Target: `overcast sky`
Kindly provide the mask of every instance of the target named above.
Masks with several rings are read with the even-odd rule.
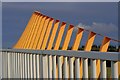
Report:
[[[2,4],[3,14],[3,47],[6,48],[11,48],[16,42],[22,33],[33,11],[37,10],[43,13],[56,19],[60,19],[62,21],[66,21],[64,22],[70,23],[76,26],[81,26],[87,29],[89,29],[93,31],[104,35],[107,36],[111,37],[115,39],[118,39],[118,7],[117,2],[104,2],[100,3],[95,2],[87,3],[80,2],[72,3],[69,2],[65,3],[38,3],[40,2],[35,3],[31,2],[31,3],[26,2],[20,3],[21,2],[17,3],[4,3]]]
[[[0,0],[3,2],[118,2],[120,0]]]

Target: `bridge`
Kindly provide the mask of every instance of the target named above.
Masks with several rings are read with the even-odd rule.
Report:
[[[42,13],[38,11],[34,11],[24,31],[18,41],[14,46],[13,49],[4,49],[0,50],[2,55],[2,71],[2,78],[14,78],[27,79],[31,78],[35,79],[42,78],[56,78],[60,79],[64,78],[69,79],[67,78],[74,79],[72,78],[81,79],[86,79],[90,78],[97,79],[101,78],[102,79],[116,79],[120,78],[120,52],[108,52],[108,47],[111,41],[115,41],[120,42],[119,40],[115,40],[106,36],[81,28],[77,27],[76,35],[74,40],[73,43],[71,50],[68,50],[68,49],[72,34],[75,28],[73,24],[68,24],[65,22],[61,22],[60,20],[47,16]],[[102,36],[103,38],[99,51],[91,51],[93,43],[94,43],[96,36]],[[89,32],[85,47],[83,51],[78,50],[80,44],[83,37],[83,33],[86,31]],[[109,78],[107,75],[108,73],[106,61],[110,61],[111,66],[110,69],[111,72],[108,74],[110,74]],[[63,40],[63,44],[61,49],[60,50],[60,45]],[[67,31],[65,31],[66,26],[68,26]],[[63,34],[65,34],[65,39],[63,39]]]

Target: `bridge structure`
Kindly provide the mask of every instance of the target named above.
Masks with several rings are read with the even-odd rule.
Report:
[[[120,76],[120,52],[107,52],[108,48],[109,45],[111,41],[117,41],[110,38],[106,36],[101,36],[104,38],[101,42],[100,50],[98,51],[91,51],[92,47],[93,44],[96,37],[97,36],[101,35],[96,33],[92,31],[86,30],[82,28],[77,28],[76,34],[73,45],[71,50],[68,50],[68,48],[71,38],[74,29],[75,29],[74,25],[70,24],[65,23],[67,22],[61,22],[60,20],[49,17],[45,15],[38,11],[34,11],[24,31],[18,41],[14,46],[13,49],[3,49],[1,50],[2,58],[2,63],[3,69],[2,74],[2,78],[30,78],[35,78],[33,79],[40,78],[57,78],[61,79],[64,78],[68,79],[69,78],[71,79],[75,78],[80,79],[84,78],[88,79],[89,78],[93,78],[97,79],[100,78],[105,79],[110,78],[111,79],[113,78],[118,79]],[[85,31],[89,32],[87,40],[85,46],[84,51],[79,51],[78,49],[82,38]],[[111,65],[110,70],[111,70],[109,78],[108,76],[107,77],[108,72],[106,64],[106,61],[110,61]],[[63,43],[62,47],[60,50],[60,46],[62,39]],[[63,38],[63,34],[65,34],[65,38],[64,41]],[[68,24],[67,32],[65,29]]]

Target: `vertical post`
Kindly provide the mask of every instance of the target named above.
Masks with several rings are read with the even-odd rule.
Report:
[[[9,73],[11,73],[11,69],[10,64],[11,66],[10,61],[10,59],[11,57],[9,52],[7,52],[8,54],[8,78],[11,78],[11,74]]]
[[[101,78],[107,79],[106,78],[106,61],[105,60],[101,60]]]
[[[54,57],[52,58],[53,60],[53,64],[52,62],[53,65],[53,69],[52,67],[53,71],[53,78],[57,78],[56,67],[56,56],[52,56]]]
[[[111,72],[112,78],[117,78],[118,80],[118,62],[116,61],[111,61]]]
[[[24,57],[25,61],[24,59],[25,65],[24,63],[25,67],[25,73],[24,74],[25,78],[28,78],[27,69],[27,58],[28,54],[26,53],[25,52]]]
[[[34,73],[33,71],[34,75],[34,78],[36,78],[36,54],[33,54],[33,67]]]
[[[48,64],[45,63],[48,63],[48,56],[46,55],[42,55],[42,67],[43,71],[42,69],[43,77],[44,78],[48,78]]]
[[[27,54],[27,74],[29,79],[31,77],[30,73],[31,67],[30,63],[31,57],[30,59],[30,54]]]
[[[52,56],[50,55],[48,55],[48,78],[52,78]]]
[[[33,54],[30,54],[30,78],[33,78]]]
[[[96,60],[95,59],[91,59],[91,78],[96,79]]]
[[[80,78],[81,74],[80,73],[80,62],[79,58],[75,58],[75,78]]]
[[[40,78],[40,57],[38,53],[37,55],[37,65],[36,63],[37,67],[37,78]]]
[[[68,68],[67,57],[64,57],[64,64],[63,68],[64,74],[64,78],[68,78]]]

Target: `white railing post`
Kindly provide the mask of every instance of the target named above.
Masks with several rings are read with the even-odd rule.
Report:
[[[75,78],[80,78],[80,59],[79,58],[75,58]]]
[[[64,57],[63,69],[64,77],[64,78],[68,78],[68,68],[67,57]]]
[[[42,55],[42,67],[43,71],[42,72],[43,74],[43,78],[48,78],[48,56],[46,55]]]
[[[18,78],[21,78],[21,64],[20,66],[21,62],[20,60],[22,60],[20,58],[22,57],[20,55],[22,54],[18,53]]]
[[[38,53],[37,56],[37,78],[40,78],[40,57]]]
[[[57,78],[56,71],[56,56],[54,56],[56,55],[52,56],[53,62],[53,78]]]
[[[62,57],[63,56],[58,56],[58,78],[62,78],[62,59],[61,61]]]
[[[22,61],[23,61],[22,57],[22,53],[18,53],[20,54],[20,78],[22,78],[22,65],[23,65]]]
[[[30,54],[27,54],[27,76],[28,74],[27,78],[30,78],[30,68],[31,70],[30,63]]]
[[[89,60],[91,61],[91,78],[95,79],[96,77],[96,60],[94,59]]]
[[[2,78],[6,77],[5,76],[5,69],[4,64],[5,66],[4,59],[4,52],[2,52]]]
[[[10,68],[11,62],[10,64],[11,61],[10,60],[11,56],[10,58],[10,53],[6,52],[8,53],[8,78],[11,78],[11,73],[10,75],[11,71],[11,66]]]
[[[106,71],[107,73],[106,66],[106,61],[104,60],[102,60],[100,61],[101,65],[101,76],[99,77],[106,79],[107,78],[106,74],[107,75]]]
[[[48,78],[52,78],[52,56],[50,55],[48,55]]]
[[[30,54],[30,78],[33,78],[33,54]]]
[[[88,59],[87,58],[83,58],[83,78],[89,79],[88,78]]]
[[[69,60],[69,65],[70,69],[69,67],[70,74],[69,72],[70,75],[70,78],[74,78],[74,66],[73,68],[74,57],[70,57]]]
[[[25,68],[24,71],[25,69],[24,77],[27,78],[28,78],[27,69],[27,54],[25,52],[24,57],[25,62],[24,60],[25,63],[24,66],[25,64]]]
[[[111,61],[111,69],[112,75],[111,73],[113,79],[114,78],[117,80],[118,78],[118,62],[116,61]]]
[[[34,77],[35,79],[36,77],[36,54],[33,54],[33,67],[34,73],[33,71]]]

